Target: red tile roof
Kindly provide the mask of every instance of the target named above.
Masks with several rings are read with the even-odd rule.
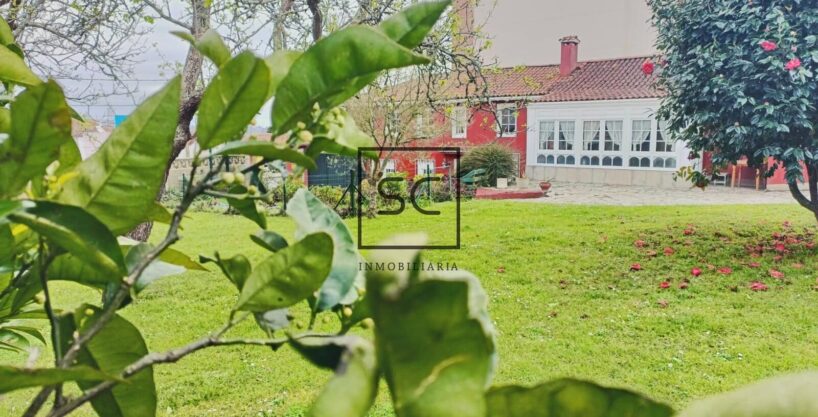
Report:
[[[579,62],[577,69],[568,77],[559,77],[559,65],[517,67],[486,70],[485,76],[488,87],[488,96],[495,98],[528,97],[533,101],[548,102],[610,100],[649,98],[661,98],[665,94],[653,86],[656,77],[645,75],[642,71],[642,65],[649,57],[638,57]],[[474,95],[475,86],[467,93],[464,89],[455,87],[446,94],[450,99],[464,98],[468,95]]]

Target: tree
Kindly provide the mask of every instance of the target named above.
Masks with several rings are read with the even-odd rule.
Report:
[[[716,167],[746,158],[750,165],[760,169],[769,177],[779,167],[785,168],[790,191],[798,203],[818,216],[818,138],[815,133],[818,120],[818,87],[815,70],[818,66],[818,8],[810,1],[772,0],[758,1],[734,0],[704,1],[650,0],[654,23],[658,31],[657,44],[661,57],[656,68],[658,84],[667,94],[661,105],[660,116],[667,119],[670,132],[676,139],[685,140],[693,151],[693,158],[710,151]],[[707,184],[709,172],[686,171],[683,175],[701,187]],[[797,186],[803,180],[809,184],[809,197],[805,196]],[[644,68],[648,74],[654,70],[654,62],[647,62]]]

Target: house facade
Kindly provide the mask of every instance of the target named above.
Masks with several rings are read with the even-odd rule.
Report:
[[[654,78],[641,70],[648,57],[579,61],[579,39],[570,35],[560,40],[561,62],[557,65],[513,67],[493,71],[486,77],[490,94],[488,102],[469,108],[463,105],[465,98],[454,95],[449,100],[448,115],[437,114],[437,122],[451,126],[444,134],[432,139],[416,140],[417,146],[451,146],[461,148],[463,153],[476,146],[494,142],[508,147],[519,161],[518,176],[538,180],[666,187],[689,187],[686,183],[674,181],[674,174],[680,167],[698,164],[698,160],[688,160],[689,151],[682,142],[671,143],[663,121],[655,117],[663,93],[654,87]],[[437,174],[453,173],[453,155],[434,153],[423,161],[397,161],[390,164],[397,170],[414,175],[425,173],[433,165]]]

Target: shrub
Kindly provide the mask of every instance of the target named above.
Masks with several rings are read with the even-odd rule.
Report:
[[[273,199],[274,203],[279,203],[288,202],[299,189],[305,188],[304,180],[301,177],[287,176],[285,180],[277,185],[273,190]]]
[[[517,168],[513,154],[510,149],[502,145],[494,143],[474,148],[467,153],[461,160],[461,176],[477,169],[486,169],[485,183],[489,185],[496,185],[497,178],[506,178],[514,175]]]

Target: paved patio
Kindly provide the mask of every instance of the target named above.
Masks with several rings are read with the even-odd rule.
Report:
[[[660,205],[709,205],[742,204],[796,204],[788,191],[757,191],[753,189],[718,186],[709,187],[705,190],[684,188],[674,189],[656,188],[637,186],[621,186],[590,184],[554,182],[552,188],[547,197],[515,201],[538,203],[563,204],[610,205],[621,206]]]

